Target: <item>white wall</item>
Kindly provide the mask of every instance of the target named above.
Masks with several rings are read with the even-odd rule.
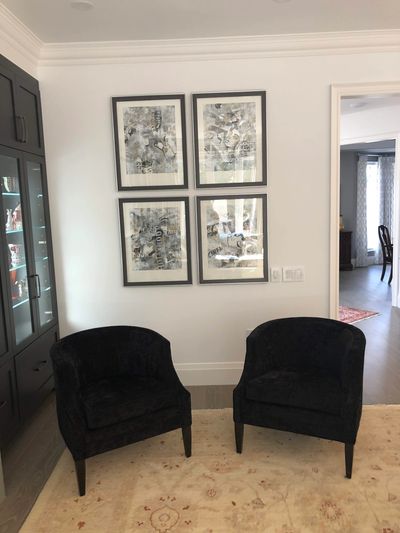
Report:
[[[246,330],[272,318],[296,315],[328,316],[329,301],[330,111],[330,84],[337,83],[400,79],[400,53],[395,53],[242,59],[218,59],[206,61],[174,61],[113,64],[44,66],[39,68],[42,96],[48,173],[61,331],[62,335],[81,329],[106,324],[135,324],[155,329],[171,340],[174,358],[186,383],[221,383],[235,380],[244,355]],[[271,265],[305,265],[305,283],[266,283],[200,286],[197,282],[196,240],[193,198],[191,204],[192,255],[194,272],[194,286],[170,287],[123,287],[117,197],[172,195],[172,191],[117,193],[112,130],[111,97],[119,95],[140,95],[184,92],[187,96],[187,120],[189,147],[190,190],[186,194],[193,197],[192,142],[192,127],[189,96],[191,92],[265,89],[267,94],[268,156],[268,220],[269,260]]]

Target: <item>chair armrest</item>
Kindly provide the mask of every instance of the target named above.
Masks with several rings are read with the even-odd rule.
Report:
[[[358,409],[362,403],[363,385],[364,356],[366,343],[364,334],[359,329],[354,336],[354,339],[352,347],[348,354],[342,359],[341,376],[342,386],[346,394],[346,399],[344,407],[344,411],[348,413]]]
[[[246,340],[246,351],[244,367],[239,384],[243,384],[250,380],[263,374],[273,369],[273,364],[270,355],[269,350],[267,345],[260,351],[260,342],[262,342],[262,338],[250,334]]]
[[[57,406],[57,410],[61,413],[63,413],[82,427],[86,428],[86,424],[83,410],[81,392],[81,385],[78,370],[74,364],[72,358],[63,357],[59,351],[59,349],[56,344],[51,351],[51,355],[53,363],[55,386]]]

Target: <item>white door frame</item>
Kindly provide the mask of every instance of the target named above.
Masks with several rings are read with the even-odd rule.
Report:
[[[338,319],[339,299],[339,227],[340,205],[340,139],[341,117],[341,98],[345,96],[358,96],[376,94],[387,94],[400,93],[400,82],[381,82],[383,83],[349,84],[332,85],[331,90],[331,202],[330,225],[330,318]],[[400,176],[400,162],[396,156],[394,190],[394,209],[393,240],[394,244],[393,259],[392,305],[400,307],[399,282],[399,258],[400,214]],[[396,140],[396,155],[400,153],[400,132],[388,135]]]

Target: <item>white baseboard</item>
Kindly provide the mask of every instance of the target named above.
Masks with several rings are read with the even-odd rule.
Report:
[[[237,384],[240,378],[243,368],[243,362],[239,361],[233,361],[229,362],[219,362],[197,363],[175,363],[174,366],[183,384],[188,386],[199,385],[222,385]]]

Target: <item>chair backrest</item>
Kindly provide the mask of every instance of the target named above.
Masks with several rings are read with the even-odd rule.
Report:
[[[84,330],[65,337],[59,341],[53,346],[51,353],[55,374],[58,366],[62,367],[62,362],[66,358],[72,362],[82,385],[86,383],[108,377],[123,375],[133,375],[148,376],[156,374],[160,358],[170,354],[170,346],[169,341],[156,332],[149,329],[132,326],[108,326]]]
[[[389,229],[384,225],[380,225],[378,228],[378,233],[382,251],[383,256],[386,261],[392,261],[393,246],[391,241]]]
[[[340,377],[344,358],[348,357],[354,346],[358,346],[362,352],[365,346],[365,338],[363,332],[351,325],[334,320],[315,317],[293,317],[273,320],[260,325],[248,337],[248,349],[254,350],[256,356],[253,364],[263,367],[262,359],[269,359],[269,369],[302,370],[316,370],[333,376]]]

